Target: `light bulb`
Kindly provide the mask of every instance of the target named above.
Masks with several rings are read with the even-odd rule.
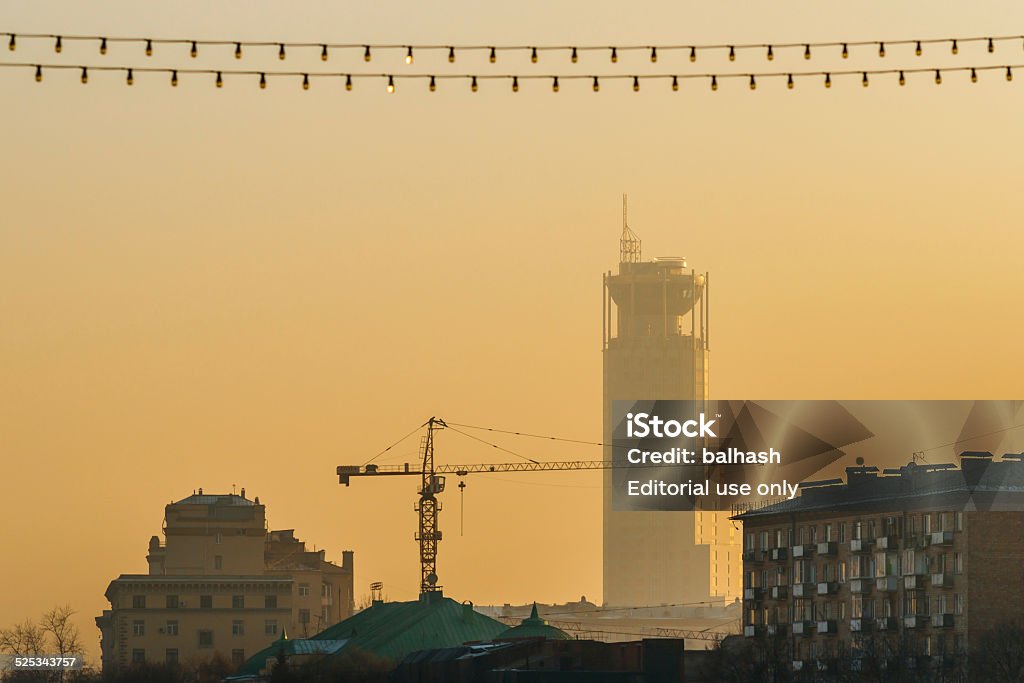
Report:
[[[809,60],[811,57],[811,49],[809,44],[805,44],[804,60]]]
[[[988,38],[987,48],[989,53],[993,53],[994,51],[994,43],[992,38]]]
[[[942,82],[941,74],[940,70],[936,70],[935,73],[935,83],[939,86]]]
[[[756,90],[757,84],[756,86],[756,81],[754,75],[750,75],[750,79],[749,86],[751,90]]]
[[[265,72],[260,74],[259,85],[260,89],[266,89],[267,83]]]
[[[322,48],[320,57],[322,61],[327,62],[329,56],[328,49],[326,44],[321,46]]]
[[[904,72],[901,70],[899,73],[899,81],[898,81],[900,86],[904,86],[906,82],[905,79]]]
[[[794,80],[792,74],[789,74],[787,80],[787,88],[789,89],[793,89],[795,84],[794,85]]]
[[[595,92],[599,92],[600,88],[598,77],[595,76],[593,79],[593,91]]]
[[[492,64],[496,62],[496,51],[495,47],[491,47],[490,50],[489,56],[489,60]]]
[[[862,77],[862,86],[864,87],[868,87],[869,83],[868,75],[867,72],[863,72]]]
[[[433,75],[430,77],[429,86],[429,91],[431,92],[435,92],[436,90],[436,83],[435,78]]]
[[[16,36],[13,34],[11,34],[9,42],[9,50],[11,51],[15,51],[16,49]]]
[[[216,74],[216,79],[215,84],[217,88],[222,88],[223,86],[223,81],[222,74],[219,70]]]
[[[614,46],[611,49],[611,56],[610,58],[612,63],[617,63],[618,59],[617,50]]]
[[[845,42],[842,46],[842,58],[846,60],[849,56],[848,46]]]
[[[915,51],[916,56],[921,56],[922,52],[922,46],[920,41],[917,41]]]
[[[717,78],[715,75],[712,75],[711,80],[711,90],[713,91],[717,91],[718,87]]]
[[[153,52],[153,47],[151,39],[147,39],[145,49],[145,53],[147,57],[152,56]]]
[[[477,78],[476,76],[472,76],[471,81],[471,90],[472,92],[476,92],[478,91],[478,87]]]
[[[951,52],[954,56],[958,54],[958,47],[957,40],[953,39],[951,47]]]
[[[651,49],[650,60],[653,64],[657,62],[657,51],[656,47],[652,47]]]
[[[37,65],[36,67],[35,74],[35,81],[37,82],[41,82],[43,77],[42,70],[41,66]]]
[[[190,51],[190,57],[192,58],[196,58],[198,53],[197,45],[196,41],[192,41]]]
[[[241,43],[236,43],[234,55],[236,59],[241,59],[242,57],[242,48]]]
[[[691,63],[696,61],[697,56],[696,53],[695,47],[691,47],[690,58]]]
[[[552,91],[556,93],[559,92],[559,85],[558,78],[556,75],[553,79],[552,87]]]
[[[977,83],[977,75],[976,71],[973,67],[971,70],[971,82],[973,83]]]
[[[512,91],[514,92],[518,92],[519,88],[518,77],[514,76],[513,78],[512,87]]]
[[[456,58],[455,53],[454,47],[450,47],[449,50],[448,55],[448,59],[449,63],[454,63]]]
[[[55,42],[54,49],[56,53],[61,53],[62,49],[62,38],[58,35]]]
[[[308,74],[303,74],[303,79],[302,86],[304,90],[308,90],[310,86],[310,83]]]
[[[735,50],[733,46],[730,46],[729,50],[729,54],[728,57],[730,61],[735,61],[736,56],[735,54]]]
[[[101,55],[105,55],[107,52],[107,38],[101,38],[101,41],[99,51]]]
[[[577,48],[573,46],[571,53],[571,62],[573,63],[577,63],[578,59]]]
[[[133,85],[134,82],[133,71],[130,67],[127,72],[126,79],[126,84],[129,86]]]
[[[372,58],[370,46],[366,44],[364,51],[364,61],[367,62],[371,61]]]
[[[640,88],[639,80],[637,76],[634,76],[633,83],[633,90],[634,92],[638,92]]]
[[[177,70],[173,70],[172,72],[171,81],[171,86],[173,87],[177,87],[178,83],[178,75]]]
[[[768,61],[772,61],[774,58],[773,48],[770,44],[767,49],[767,57]]]
[[[883,59],[886,55],[885,45],[883,41],[882,43],[879,43],[879,57]]]
[[[672,81],[672,90],[677,92],[679,88],[678,77],[674,75]]]
[[[279,50],[278,54],[279,60],[283,60],[286,59],[286,50],[285,46],[282,42],[280,45],[279,43]]]
[[[386,89],[389,94],[395,92],[395,87],[394,83],[393,76],[389,75],[388,77],[388,81]]]
[[[81,83],[83,84],[87,84],[88,82],[88,75],[87,68],[83,67],[81,71]]]
[[[824,84],[826,88],[831,88],[832,83],[831,81],[830,74],[826,73],[825,81]]]
[[[405,59],[406,64],[412,64],[414,60],[413,54],[413,50],[411,46],[407,47],[407,51]]]
[[[353,86],[352,78],[351,75],[346,75],[346,80],[345,87],[346,91],[351,91]]]
[[[1006,73],[1005,77],[1008,82],[1013,80],[1013,76],[1011,67],[1007,66]]]
[[[531,62],[533,63],[537,63],[538,59],[537,50],[536,46],[531,49]]]

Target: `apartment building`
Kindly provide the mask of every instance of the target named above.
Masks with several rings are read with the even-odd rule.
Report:
[[[240,494],[205,494],[201,490],[165,507],[164,542],[154,535],[148,546],[148,574],[122,574],[110,583],[105,595],[111,607],[95,620],[100,631],[103,670],[107,671],[143,662],[191,663],[219,656],[237,665],[285,633],[308,636],[353,614],[353,552],[343,551],[341,565],[327,561],[325,550],[311,550],[289,530],[267,531],[265,505],[246,497],[244,488]]]
[[[911,465],[879,472],[877,467],[847,467],[847,478],[802,484],[799,498],[740,512],[733,518],[743,522],[743,574],[744,636],[771,640],[783,650],[793,670],[923,669],[964,664],[973,640],[1024,613],[1024,454],[1008,454],[997,460],[989,453],[965,452],[959,465]]]

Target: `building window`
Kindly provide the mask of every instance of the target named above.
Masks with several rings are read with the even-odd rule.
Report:
[[[179,606],[179,597],[176,595],[166,595],[166,607],[172,609],[177,609]]]
[[[165,662],[170,665],[175,665],[179,663],[179,658],[178,649],[167,649],[165,653]]]
[[[132,649],[132,664],[141,664],[145,662],[145,649]]]
[[[146,595],[133,595],[132,600],[132,607],[137,609],[146,607]]]
[[[244,649],[233,649],[231,655],[231,659],[232,663],[236,668],[241,666],[245,660]]]
[[[962,593],[954,593],[953,598],[953,612],[957,615],[961,615],[963,611]]]
[[[176,620],[168,620],[166,623],[166,634],[169,636],[177,636],[179,632],[178,621]]]
[[[838,527],[838,543],[845,543],[846,539],[846,522],[841,522]]]
[[[958,511],[954,513],[954,523],[956,531],[963,531],[963,513]]]
[[[963,573],[963,554],[957,551],[954,555],[954,573],[958,575]]]
[[[278,625],[277,620],[269,619],[265,621],[265,635],[277,635],[278,629]]]
[[[244,623],[242,620],[232,620],[232,636],[241,636],[245,634]]]
[[[232,609],[244,609],[244,595],[232,595]]]
[[[205,609],[212,609],[213,605],[212,595],[200,595],[200,608]]]
[[[301,583],[298,587],[298,595],[301,597],[308,597],[310,594],[310,588],[309,584]]]
[[[214,543],[218,545],[222,543],[222,534],[220,533],[216,533],[214,537]]]
[[[832,533],[833,527],[831,523],[825,523],[823,529],[823,542],[829,542],[833,541]]]
[[[200,630],[198,633],[198,642],[199,648],[212,648],[214,641],[214,635],[212,630]]]
[[[133,620],[133,636],[145,636],[144,620]]]
[[[214,559],[214,568],[218,570],[223,569],[223,557],[220,555],[216,555]]]
[[[276,609],[278,605],[277,604],[277,595],[265,595],[265,608],[270,609]]]
[[[306,624],[310,623],[310,609],[300,609],[298,615],[300,624]]]

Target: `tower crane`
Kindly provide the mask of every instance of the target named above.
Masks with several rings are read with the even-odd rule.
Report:
[[[532,461],[479,464],[446,464],[436,466],[434,462],[434,432],[448,427],[441,418],[431,417],[426,424],[426,433],[421,442],[422,461],[419,467],[410,467],[409,462],[402,465],[341,465],[336,468],[339,483],[349,487],[351,477],[402,476],[420,476],[421,482],[418,493],[419,500],[415,508],[419,518],[419,527],[416,536],[420,551],[421,578],[420,593],[430,593],[440,590],[436,568],[438,544],[443,538],[438,523],[438,514],[441,508],[437,496],[445,490],[445,474],[453,474],[460,477],[472,473],[595,470],[609,469],[615,467],[612,461],[600,460],[555,461],[541,462]]]

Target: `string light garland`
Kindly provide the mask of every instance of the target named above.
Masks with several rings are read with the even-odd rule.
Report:
[[[497,52],[521,52],[529,54],[531,63],[538,63],[540,52],[564,52],[572,63],[577,63],[580,52],[609,50],[612,63],[616,63],[621,52],[647,51],[651,62],[657,62],[660,53],[675,51],[688,51],[690,61],[695,63],[698,51],[707,52],[725,51],[732,62],[736,59],[738,52],[755,50],[763,53],[768,61],[773,61],[777,49],[801,49],[805,59],[811,59],[812,50],[837,48],[844,59],[849,57],[851,47],[875,46],[880,59],[886,57],[886,46],[912,45],[917,56],[923,55],[923,45],[948,44],[953,55],[958,55],[961,44],[984,43],[989,53],[994,53],[997,42],[1024,41],[1024,35],[968,36],[922,39],[795,42],[787,43],[744,43],[630,44],[614,46],[602,45],[485,45],[479,44],[339,43],[212,39],[200,40],[195,39],[19,32],[1,31],[0,36],[7,36],[9,50],[16,51],[18,39],[54,40],[55,51],[60,52],[66,41],[98,43],[101,54],[107,54],[109,43],[143,45],[146,56],[152,56],[154,44],[188,46],[190,57],[197,57],[199,46],[225,46],[234,48],[236,57],[240,59],[247,48],[276,47],[280,58],[284,59],[288,48],[319,50],[322,61],[326,61],[329,50],[363,50],[364,61],[371,62],[373,50],[405,52],[405,63],[413,64],[413,51],[446,51],[450,64],[455,62],[457,52],[487,52],[490,63],[496,63]]]
[[[561,81],[584,80],[591,81],[594,92],[600,91],[600,81],[631,80],[633,92],[639,92],[642,81],[668,81],[673,91],[678,91],[682,80],[709,80],[712,91],[717,91],[719,79],[747,79],[750,90],[757,90],[757,80],[785,79],[787,89],[793,89],[797,79],[824,77],[825,88],[831,88],[834,77],[858,76],[863,86],[868,87],[870,76],[898,75],[898,85],[906,85],[906,74],[932,73],[936,84],[942,84],[943,73],[965,72],[972,83],[978,82],[978,73],[984,71],[1004,71],[1006,81],[1013,81],[1013,69],[1024,69],[1024,64],[959,66],[936,68],[931,66],[908,69],[891,69],[826,71],[697,73],[617,74],[611,73],[602,75],[566,74],[446,74],[385,72],[381,73],[278,71],[235,69],[176,68],[141,66],[85,65],[9,62],[0,62],[0,68],[27,69],[33,71],[36,82],[42,82],[45,70],[80,70],[82,84],[88,83],[89,71],[124,73],[128,86],[133,84],[137,73],[170,73],[172,87],[179,84],[179,75],[198,75],[215,76],[215,87],[222,88],[226,77],[253,77],[264,90],[270,78],[298,78],[304,90],[309,90],[312,79],[344,79],[346,90],[352,90],[354,80],[383,80],[388,93],[395,93],[397,80],[421,80],[429,82],[429,91],[434,92],[440,80],[469,81],[471,92],[477,92],[480,80],[511,81],[513,92],[519,92],[520,80],[546,80],[551,82],[553,92],[560,92]]]

